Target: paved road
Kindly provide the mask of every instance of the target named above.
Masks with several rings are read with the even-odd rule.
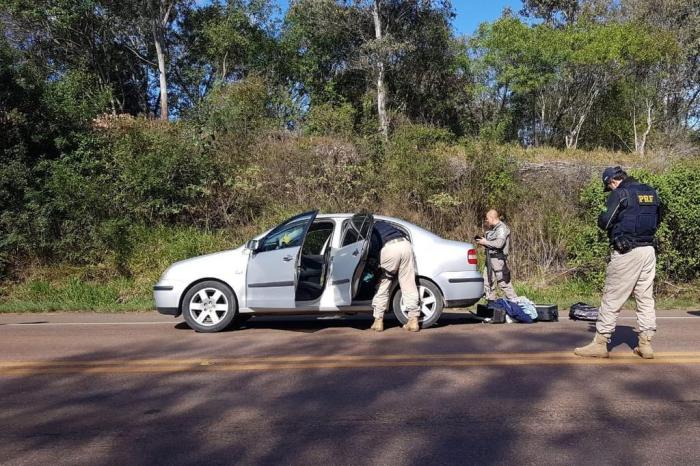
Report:
[[[179,321],[153,314],[48,314],[0,315],[0,464],[338,464],[424,465],[429,464],[700,464],[700,312],[660,312],[657,359],[647,362],[630,355],[635,341],[633,313],[626,313],[613,341],[612,359],[594,362],[570,356],[571,347],[589,342],[592,332],[588,323],[567,321],[529,325],[485,325],[470,322],[463,314],[448,315],[443,325],[411,335],[396,327],[378,335],[364,330],[372,321],[366,317],[335,319],[295,318],[254,318],[241,329],[219,334],[196,334]]]

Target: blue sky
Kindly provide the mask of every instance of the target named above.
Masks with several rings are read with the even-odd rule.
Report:
[[[472,34],[477,28],[480,23],[497,19],[500,15],[504,7],[509,6],[516,14],[522,7],[522,2],[519,0],[451,0],[457,16],[453,23],[457,33],[462,35],[467,34]],[[278,0],[280,7],[284,10],[287,8],[288,0]]]
[[[457,15],[453,23],[457,33],[462,34],[472,34],[482,22],[488,21],[492,21],[500,17],[502,10],[506,7],[510,7],[516,14],[522,7],[522,2],[518,0],[453,0],[453,6]]]

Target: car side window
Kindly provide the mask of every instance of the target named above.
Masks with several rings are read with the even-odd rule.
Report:
[[[304,242],[303,251],[303,255],[319,255],[323,253],[323,248],[329,237],[333,234],[334,224],[325,223],[325,224],[314,225],[311,230],[307,234]]]
[[[273,232],[264,239],[259,249],[260,252],[270,251],[275,250],[301,246],[303,238],[303,234],[306,226],[306,222],[296,222],[285,227]]]
[[[348,225],[345,229],[341,244],[341,248],[354,243],[358,241],[359,239],[358,235],[355,229]]]

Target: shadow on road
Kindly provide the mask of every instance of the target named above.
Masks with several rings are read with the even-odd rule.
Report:
[[[649,445],[662,436],[677,436],[676,424],[692,415],[696,426],[700,404],[689,404],[683,391],[698,384],[698,374],[682,367],[663,377],[649,375],[652,367],[489,366],[460,368],[439,367],[287,370],[278,371],[157,373],[141,374],[94,374],[87,371],[68,374],[33,374],[0,378],[0,454],[4,462],[118,464],[406,464],[537,464],[544,457],[558,464],[648,464]],[[207,349],[225,340],[232,359],[242,350],[261,355],[278,353],[320,355],[354,354],[359,342],[352,337],[333,338],[278,332],[279,338],[247,339],[237,347],[235,335],[177,334],[181,337],[155,350],[151,342],[80,354],[71,360],[86,361],[145,359],[162,355],[206,357]],[[442,347],[463,348],[463,352],[510,351],[532,346],[545,351],[563,343],[572,347],[588,338],[578,330],[551,327],[540,333],[509,332],[507,342],[497,339],[504,333],[457,333],[421,332],[420,339],[393,338],[362,340],[362,353],[368,355],[385,353],[389,344],[415,354],[428,353]],[[283,322],[284,329],[347,327],[348,321],[305,321],[298,323]],[[691,464],[681,449],[663,452],[669,464]],[[620,344],[628,342],[629,331],[622,328]],[[621,408],[630,401],[639,407],[631,412]],[[274,322],[263,322],[264,329],[276,329]]]
[[[312,333],[331,328],[366,330],[372,325],[372,314],[359,314],[351,316],[337,315],[320,316],[286,316],[282,318],[278,316],[255,316],[245,321],[236,323],[222,333],[233,331],[240,331],[256,329],[270,329],[304,333]],[[441,320],[430,328],[437,328],[460,325],[482,324],[463,313],[446,313]],[[386,317],[384,323],[387,330],[402,326],[393,315]],[[192,331],[190,326],[183,321],[174,326],[175,329]]]

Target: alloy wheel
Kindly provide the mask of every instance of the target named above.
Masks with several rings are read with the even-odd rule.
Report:
[[[210,327],[219,324],[226,316],[229,311],[229,304],[228,300],[223,292],[215,288],[204,288],[192,296],[189,305],[189,312],[195,322],[205,327]]]

